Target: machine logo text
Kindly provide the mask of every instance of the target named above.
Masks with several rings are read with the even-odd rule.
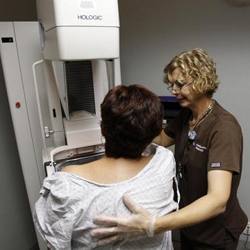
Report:
[[[102,15],[86,15],[82,14],[84,15],[79,15],[76,17],[80,20],[93,20],[100,21],[104,18],[103,17]]]

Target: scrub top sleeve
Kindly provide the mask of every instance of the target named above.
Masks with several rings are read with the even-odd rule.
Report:
[[[173,119],[169,121],[167,121],[167,125],[164,131],[168,136],[175,139],[177,135],[184,125],[189,116],[190,111],[189,111],[186,109],[181,109],[177,116]]]
[[[166,134],[167,135],[172,138],[176,138],[176,136],[177,130],[181,121],[180,115],[179,115],[173,119],[169,121],[167,121],[167,125],[164,130],[164,131]]]
[[[242,144],[242,135],[241,130],[239,126],[236,122],[232,121],[223,121],[218,128],[213,131],[209,147],[208,166],[207,165],[208,170],[226,170],[231,171],[235,173],[239,173],[241,166]]]
[[[176,136],[176,133],[174,132],[176,132],[174,128],[175,128],[174,124],[175,122],[174,120],[172,121],[168,124],[167,125],[164,129],[165,134],[170,137],[173,138],[177,137]]]
[[[43,186],[40,193],[41,195],[39,199],[36,203],[33,217],[35,224],[38,230],[50,248],[64,250],[71,249],[71,243],[72,233],[74,228],[74,224],[78,218],[77,210],[75,206],[77,200],[72,192],[70,182],[61,176],[52,176],[44,180]]]

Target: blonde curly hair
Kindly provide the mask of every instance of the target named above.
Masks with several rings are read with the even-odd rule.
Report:
[[[200,94],[204,94],[208,96],[212,96],[215,92],[218,87],[219,83],[215,65],[214,61],[210,58],[205,50],[198,48],[191,50],[182,52],[173,58],[170,62],[164,69],[165,76],[163,81],[168,84],[171,84],[169,79],[169,75],[172,75],[173,71],[177,68],[179,68],[184,77],[192,78],[192,87],[193,91]]]

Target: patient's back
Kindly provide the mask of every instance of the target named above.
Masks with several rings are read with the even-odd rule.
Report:
[[[112,184],[124,181],[129,179],[137,175],[149,162],[152,158],[152,155],[148,156],[143,156],[138,159],[118,158],[104,157],[100,159],[86,164],[80,165],[70,165],[62,169],[62,171],[73,174],[75,174],[88,180],[96,183],[103,184]]]
[[[99,184],[96,180],[104,180],[99,177],[87,173],[80,175],[76,173],[64,172],[58,172],[52,176],[45,179],[41,192],[42,194],[36,205],[34,218],[41,233],[50,244],[56,248],[63,249],[96,249],[95,242],[89,234],[89,230],[95,227],[92,220],[98,215],[121,216],[129,216],[130,213],[124,205],[122,201],[122,196],[127,192],[131,198],[154,214],[159,216],[167,213],[177,208],[177,204],[173,200],[173,179],[175,176],[175,163],[172,153],[168,150],[159,146],[151,159],[145,158],[146,166],[142,164],[135,172],[126,178],[120,179],[119,175]],[[120,246],[115,246],[100,247],[100,249],[155,249],[171,249],[171,232],[157,235],[152,238],[135,239],[134,241],[126,242]]]

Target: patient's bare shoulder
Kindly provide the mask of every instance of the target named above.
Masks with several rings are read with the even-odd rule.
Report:
[[[78,165],[71,165],[64,167],[61,171],[69,173],[81,174],[81,173],[85,167],[86,168],[88,168],[88,164],[89,165],[87,162],[86,164]],[[83,167],[84,165],[84,168]]]
[[[61,169],[63,170],[61,170],[62,172],[75,173],[76,171],[80,171],[78,170],[79,166],[80,165],[71,165],[67,166]]]
[[[71,165],[64,167],[61,171],[65,172],[70,173],[76,174],[85,177],[92,173],[95,169],[95,168],[100,160],[98,160],[88,163],[86,163],[78,165]]]

